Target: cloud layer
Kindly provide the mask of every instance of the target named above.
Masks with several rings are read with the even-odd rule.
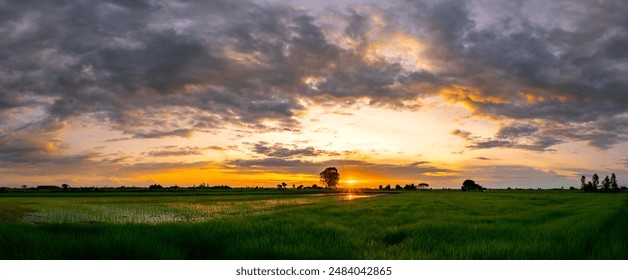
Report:
[[[193,1],[86,1],[22,1],[0,0],[0,131],[0,160],[3,164],[86,160],[95,154],[65,155],[68,145],[58,135],[73,122],[97,124],[124,133],[128,138],[149,139],[176,137],[188,138],[199,132],[213,132],[233,128],[251,132],[284,131],[298,132],[309,105],[344,106],[366,99],[371,106],[418,110],[424,98],[435,98],[466,105],[471,114],[503,123],[493,137],[480,137],[463,127],[451,133],[466,140],[470,149],[509,148],[551,152],[558,144],[582,141],[600,149],[608,149],[628,139],[628,15],[628,6],[622,1],[398,1],[382,7],[369,4],[313,12],[284,5],[227,0]],[[251,144],[253,152],[268,158],[231,160],[233,166],[249,168],[263,164],[308,164],[302,157],[335,155],[315,147],[285,147],[262,142]],[[199,154],[207,148],[189,147],[172,147],[144,154],[150,158]]]

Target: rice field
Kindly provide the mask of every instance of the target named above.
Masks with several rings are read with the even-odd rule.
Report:
[[[628,259],[628,197],[626,193],[602,194],[562,191],[508,191],[473,193],[450,191],[400,192],[393,195],[337,194],[314,194],[285,191],[255,192],[233,190],[192,195],[167,194],[133,195],[105,195],[96,193],[78,196],[53,194],[16,196],[8,194],[0,197],[0,259],[7,259]]]
[[[321,202],[328,199],[328,197],[309,197],[307,198],[272,199],[248,201],[213,201],[209,203],[198,202],[190,203],[182,202],[160,203],[103,203],[75,202],[71,200],[52,201],[31,205],[32,212],[26,213],[22,221],[33,223],[143,223],[149,224],[166,223],[180,223],[185,222],[194,223],[208,221],[221,218],[267,214],[283,207],[291,207]]]

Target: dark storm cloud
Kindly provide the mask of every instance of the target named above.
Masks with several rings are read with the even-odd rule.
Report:
[[[175,129],[177,130],[169,131],[152,130],[145,132],[141,132],[135,133],[134,137],[141,138],[158,138],[169,137],[173,136],[188,137],[192,134],[194,130],[190,129]]]
[[[601,119],[584,128],[588,130],[584,133],[582,129],[574,132],[576,140],[579,136],[583,140],[587,141],[591,145],[602,149],[606,149],[618,143],[623,142],[628,140],[628,117],[627,115],[613,117]]]
[[[226,162],[226,166],[235,167],[238,169],[252,169],[267,170],[271,169],[276,168],[295,170],[306,164],[312,164],[312,162],[304,161],[300,160],[277,158],[266,158],[262,159],[253,159],[249,160],[241,159],[233,160]],[[289,171],[283,171],[287,173]]]
[[[0,130],[0,163],[21,162],[34,162],[50,160],[57,160],[57,155],[68,147],[61,139],[57,138],[56,132],[66,126],[62,123],[57,121],[51,120],[52,121],[30,125],[26,125],[17,129],[12,129]],[[0,128],[4,128],[1,123]]]
[[[351,38],[356,39],[362,41],[366,40],[366,32],[367,34],[370,26],[367,16],[361,14],[353,9],[348,9],[347,21],[350,23],[345,27],[344,32],[346,34]]]
[[[53,151],[52,150],[53,145],[60,144],[60,140],[55,140],[49,141],[45,139],[34,139],[17,136],[10,136],[2,135],[0,138],[0,162],[36,162],[42,160],[48,160]]]
[[[551,147],[563,143],[575,141],[582,141],[591,146],[601,149],[608,149],[614,145],[627,140],[628,118],[621,116],[610,118],[600,118],[599,120],[591,122],[574,124],[562,124],[543,122],[537,124],[521,123],[515,123],[501,127],[493,137],[489,138],[483,138],[476,136],[469,132],[458,130],[453,130],[450,134],[458,136],[466,140],[470,143],[469,148],[478,149],[483,149],[501,147],[532,150],[537,151],[553,151]]]
[[[153,157],[163,157],[178,156],[201,155],[205,153],[203,152],[210,148],[190,147],[188,146],[184,147],[170,146],[166,146],[156,149],[150,151],[142,153],[142,155]]]
[[[11,95],[6,92],[0,92],[0,110],[5,109],[12,108],[20,106],[22,102],[20,102],[19,97],[20,96],[15,95]]]
[[[621,35],[626,27],[625,17],[628,13],[625,4],[608,3],[590,7],[587,2],[578,3],[563,1],[557,5],[519,2],[524,8],[523,12],[515,10],[500,10],[507,18],[479,26],[485,19],[478,17],[469,20],[473,11],[463,2],[453,2],[457,9],[446,9],[440,18],[459,18],[464,20],[437,22],[436,34],[447,32],[450,36],[444,41],[441,36],[431,36],[440,43],[463,41],[461,44],[447,44],[450,56],[468,70],[481,68],[485,70],[462,73],[462,82],[477,89],[480,97],[498,97],[505,101],[516,99],[517,92],[528,92],[545,98],[529,103],[513,104],[483,100],[472,101],[479,111],[501,116],[524,119],[545,118],[560,120],[589,121],[602,116],[610,116],[626,111],[628,82],[623,78],[622,69],[628,64],[628,57],[617,57],[612,60],[607,59],[606,49]],[[591,12],[565,16],[562,20],[571,23],[554,25],[556,19],[544,18],[546,10],[559,12],[561,8],[587,9],[592,8]],[[594,24],[602,15],[610,20],[604,24]],[[535,13],[544,12],[539,17]],[[497,7],[501,4],[491,3]],[[559,96],[565,97],[561,102]]]
[[[215,129],[229,123],[255,129],[274,129],[260,124],[262,120],[277,120],[279,124],[288,127],[299,126],[294,114],[305,109],[298,99],[328,96],[346,98],[368,96],[378,103],[396,103],[400,100],[416,95],[398,86],[404,73],[399,65],[380,61],[365,61],[359,52],[343,49],[327,41],[315,18],[302,11],[279,5],[259,5],[244,1],[213,1],[69,1],[65,2],[47,1],[2,1],[2,20],[0,52],[1,112],[25,105],[38,99],[40,109],[47,112],[40,121],[57,120],[62,121],[76,117],[89,116],[127,134],[140,138],[175,136],[189,136],[189,131]],[[347,28],[348,33],[361,32],[358,24]],[[316,79],[316,85],[304,83],[309,78]],[[176,111],[176,116],[164,114],[164,110]]]
[[[60,123],[77,118],[87,118],[136,138],[188,137],[196,131],[210,131],[233,125],[260,131],[298,131],[299,117],[308,102],[326,104],[352,104],[354,98],[368,97],[373,105],[405,106],[402,101],[435,95],[467,104],[478,114],[500,119],[512,119],[519,125],[503,127],[493,138],[483,139],[471,136],[473,132],[458,131],[458,135],[470,141],[470,148],[506,147],[545,151],[557,144],[569,141],[583,141],[604,150],[628,139],[625,114],[628,110],[628,56],[624,46],[628,39],[628,5],[622,1],[589,2],[585,1],[408,1],[383,8],[370,7],[382,14],[382,23],[373,22],[368,10],[352,9],[334,12],[347,23],[338,31],[355,42],[356,48],[345,48],[326,36],[326,26],[334,26],[336,22],[322,23],[323,18],[288,6],[224,0],[198,1],[78,1],[1,1],[0,7],[0,152],[6,159],[35,158],[54,152],[48,144],[56,141]],[[365,58],[364,53],[376,24],[385,25],[383,33],[401,32],[414,36],[424,44],[423,54],[435,69],[407,69],[399,63],[381,58]],[[279,149],[267,151],[268,157],[287,152]],[[299,151],[303,155],[317,151]]]
[[[536,126],[529,124],[523,124],[517,123],[512,125],[501,127],[497,133],[500,138],[516,138],[524,136],[528,136],[535,133],[539,130]]]
[[[280,158],[303,157],[310,157],[326,155],[332,156],[336,156],[340,155],[339,153],[326,151],[317,149],[313,147],[309,147],[301,148],[295,145],[289,145],[280,143],[276,143],[272,145],[268,142],[260,141],[260,142],[251,144],[251,151],[252,151],[258,154],[273,158]]]
[[[563,140],[583,140],[596,147],[606,149],[626,138],[628,132],[617,127],[600,134],[588,133],[579,136],[583,125],[590,129],[601,126],[608,120],[622,119],[621,115],[628,111],[628,80],[624,78],[628,67],[628,54],[620,47],[627,37],[628,17],[628,5],[621,1],[610,1],[602,3],[582,1],[438,1],[434,3],[427,1],[409,1],[404,9],[410,16],[400,18],[412,21],[415,34],[427,41],[431,57],[444,65],[436,74],[445,85],[454,86],[447,97],[470,105],[477,114],[526,121],[540,120],[538,130],[546,132],[552,130],[550,123],[559,122],[564,125],[560,135],[550,134],[526,144],[513,143],[512,138],[505,135],[496,135],[496,139],[481,141],[474,146],[479,148],[506,146],[543,150]]]
[[[225,167],[236,169],[249,172],[270,172],[292,174],[306,173],[307,174],[317,174],[327,167],[332,166],[340,168],[366,170],[380,174],[384,177],[391,178],[417,178],[430,173],[443,172],[452,172],[452,170],[435,167],[424,161],[407,164],[386,164],[372,163],[367,161],[353,160],[331,160],[319,162],[278,158],[268,157],[270,158],[245,160],[234,160],[225,162]]]
[[[552,135],[546,131],[542,131],[536,126],[531,124],[517,123],[502,126],[492,138],[483,138],[474,136],[469,132],[458,130],[453,130],[450,134],[458,136],[466,140],[470,143],[467,147],[473,149],[510,148],[523,149],[537,151],[551,151],[550,147],[564,142],[564,136],[558,135]]]
[[[474,159],[485,161],[490,161],[494,160],[494,159],[486,157],[475,157]]]

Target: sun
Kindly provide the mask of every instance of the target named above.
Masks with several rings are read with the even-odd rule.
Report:
[[[346,179],[342,181],[344,183],[344,187],[349,189],[358,188],[360,185],[361,184],[366,182],[363,180],[356,179],[350,178],[351,179]]]

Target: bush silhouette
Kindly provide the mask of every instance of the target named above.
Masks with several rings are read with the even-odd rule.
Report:
[[[477,184],[472,180],[470,179],[468,179],[464,181],[461,188],[462,191],[483,191],[484,189],[481,185]]]

